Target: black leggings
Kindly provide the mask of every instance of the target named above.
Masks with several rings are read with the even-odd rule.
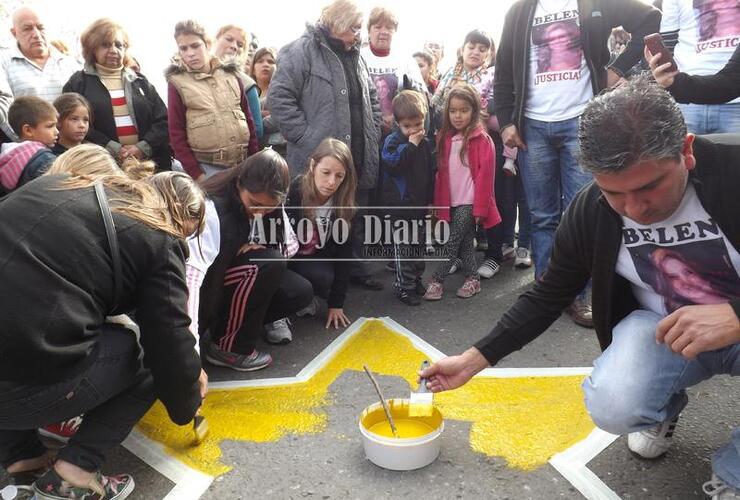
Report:
[[[55,423],[86,414],[77,432],[59,452],[58,458],[92,472],[100,469],[107,452],[122,442],[156,399],[150,372],[144,369],[139,358],[140,351],[134,332],[116,324],[103,324],[99,335],[97,357],[90,367],[80,375],[71,379],[47,385],[30,385],[6,382],[0,383],[0,462],[4,468],[18,461],[41,456],[46,450],[38,438],[36,428]]]
[[[278,251],[273,249],[259,249],[235,256],[227,269],[224,279],[224,292],[219,307],[219,314],[211,331],[212,340],[223,350],[241,354],[249,354],[255,349],[257,341],[263,332],[263,325],[288,316],[304,308],[310,303],[313,296],[312,286],[307,280],[296,273],[287,269],[286,262]]]

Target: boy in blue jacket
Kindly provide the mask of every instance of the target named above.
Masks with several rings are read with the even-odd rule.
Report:
[[[393,223],[393,243],[396,277],[394,287],[396,296],[406,305],[419,305],[421,296],[426,292],[421,280],[425,267],[424,260],[424,225],[427,207],[433,200],[435,166],[432,143],[425,137],[424,125],[428,108],[424,96],[415,90],[403,90],[392,101],[394,118],[397,126],[384,140],[381,158],[381,181],[380,200],[382,205],[395,208],[388,211]]]

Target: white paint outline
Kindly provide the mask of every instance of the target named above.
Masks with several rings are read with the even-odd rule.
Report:
[[[135,428],[122,444],[128,450],[176,485],[163,497],[167,500],[194,500],[200,498],[216,478],[190,467],[167,453],[162,444],[148,438]],[[619,437],[596,428],[587,438],[551,458],[548,462],[588,500],[619,500],[619,496],[588,468],[587,464],[615,441]],[[324,349],[293,377],[214,382],[209,384],[209,389],[221,390],[278,385],[288,385],[305,382],[314,376],[324,365],[330,361],[343,345],[353,337],[367,321],[376,320],[409,339],[413,346],[425,354],[434,362],[446,355],[406,328],[389,317],[373,318],[360,317]],[[480,372],[476,377],[497,378],[541,377],[554,377],[587,375],[591,373],[591,367],[555,367],[551,368],[489,368]]]

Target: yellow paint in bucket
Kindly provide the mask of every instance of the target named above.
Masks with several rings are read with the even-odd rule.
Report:
[[[427,417],[409,417],[409,409],[408,400],[391,400],[390,409],[399,437],[397,438],[393,434],[384,411],[381,407],[368,412],[361,417],[361,425],[370,432],[383,437],[394,439],[398,439],[419,438],[429,434],[439,428],[442,422],[442,418],[441,413],[437,410],[432,412],[432,415]]]
[[[426,466],[433,462],[440,453],[441,443],[441,435],[444,429],[444,421],[438,409],[434,407],[431,416],[415,417],[409,416],[409,399],[394,399],[387,401],[400,437],[394,437],[384,411],[380,403],[375,403],[364,410],[360,417],[359,427],[366,457],[377,466],[392,470],[415,470]]]

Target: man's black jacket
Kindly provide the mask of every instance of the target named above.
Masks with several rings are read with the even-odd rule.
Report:
[[[518,350],[544,332],[592,279],[592,300],[595,329],[603,351],[612,341],[612,329],[627,315],[638,307],[629,282],[615,273],[622,232],[622,219],[609,205],[596,184],[592,183],[580,191],[565,214],[556,232],[555,241],[550,261],[542,280],[526,293],[506,312],[490,334],[475,345],[492,365],[512,352]],[[718,224],[735,249],[740,250],[740,145],[718,135],[714,142],[698,136],[694,143],[695,168],[689,173],[703,207]],[[740,298],[730,302],[736,313],[740,318]]]
[[[613,28],[621,26],[633,36],[625,50],[609,67],[620,75],[626,74],[643,56],[644,36],[659,31],[661,18],[660,11],[637,0],[578,0],[579,20],[583,53],[590,71],[594,96],[606,87],[607,76],[606,69],[610,59],[607,42]],[[537,4],[537,0],[519,0],[511,6],[506,15],[503,31],[496,59],[494,89],[494,107],[501,129],[511,124],[516,125],[521,135],[523,113],[525,105],[529,68],[529,53],[531,41],[532,24]]]

